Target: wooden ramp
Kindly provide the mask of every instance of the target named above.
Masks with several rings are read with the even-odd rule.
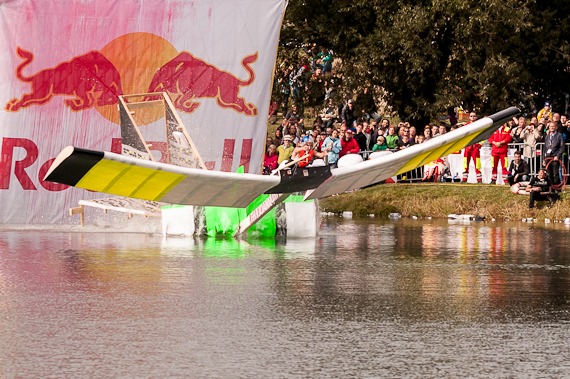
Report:
[[[148,112],[154,113],[159,112],[163,114],[165,122],[167,162],[175,166],[184,167],[206,169],[205,165],[181,119],[177,113],[171,100],[166,92],[125,95],[119,96],[119,106],[122,150],[122,154],[140,159],[156,161],[149,149],[153,146],[146,142],[140,129],[139,123],[144,120]],[[110,210],[129,214],[129,218],[135,215],[141,215],[145,217],[161,217],[161,206],[166,205],[155,201],[123,197],[119,197],[91,200],[79,200],[79,207],[70,208],[70,215],[80,214],[82,227],[84,223],[84,211],[85,207],[101,209],[106,213]]]

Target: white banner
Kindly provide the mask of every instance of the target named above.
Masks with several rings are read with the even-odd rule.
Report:
[[[169,93],[202,158],[211,170],[234,171],[242,164],[249,173],[259,173],[263,154],[272,75],[281,23],[287,0],[242,0],[230,1],[198,0],[190,2],[125,0],[117,1],[63,0],[2,1],[0,8],[0,127],[1,147],[0,166],[0,198],[3,210],[0,214],[0,223],[71,223],[66,209],[77,205],[79,200],[97,198],[103,195],[41,181],[54,157],[67,145],[99,150],[120,152],[120,134],[117,95],[164,91]],[[146,140],[153,145],[153,153],[159,161],[165,145],[165,124],[162,110],[138,115],[138,122]]]

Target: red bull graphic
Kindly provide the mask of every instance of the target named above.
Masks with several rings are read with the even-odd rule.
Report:
[[[71,223],[68,208],[77,206],[79,200],[102,198],[99,194],[42,181],[58,153],[68,145],[101,151],[121,152],[119,95],[146,94],[154,90],[168,92],[182,122],[190,134],[206,166],[211,170],[235,171],[242,164],[249,173],[260,173],[266,129],[265,115],[268,111],[272,76],[281,24],[287,4],[286,0],[259,1],[245,0],[238,2],[203,0],[187,2],[141,2],[137,0],[124,0],[117,2],[95,2],[87,0],[51,1],[42,2],[0,2],[0,24],[1,28],[0,51],[4,52],[0,74],[0,200],[4,206],[0,222],[22,224]],[[140,127],[154,159],[164,162],[168,154],[164,109],[156,102],[154,107],[133,108],[129,114]],[[130,100],[137,102],[144,100],[144,95]]]
[[[247,78],[242,79],[185,51],[180,52],[164,39],[151,33],[132,33],[115,38],[99,51],[93,50],[51,67],[29,75],[23,73],[34,62],[34,54],[20,47],[16,49],[17,56],[23,60],[16,66],[15,75],[18,80],[30,85],[30,92],[10,100],[5,106],[7,112],[18,112],[34,106],[48,105],[57,95],[63,97],[63,105],[74,112],[95,108],[103,117],[116,124],[120,123],[117,110],[118,96],[130,92],[139,93],[168,92],[176,109],[189,114],[195,112],[200,105],[199,99],[215,99],[216,105],[223,109],[229,109],[243,116],[257,116],[258,107],[240,96],[240,89],[254,83],[256,76],[252,66],[258,59],[258,52],[241,58],[241,65],[247,74]],[[218,169],[231,172],[234,163],[234,146],[236,139],[225,137]],[[0,189],[9,189],[12,155],[5,155],[0,160]],[[251,156],[253,138],[244,138],[240,163],[248,173]],[[27,161],[16,161],[15,173],[23,188],[36,190],[20,167]],[[136,121],[142,126],[164,117],[163,111],[153,110]],[[209,169],[216,169],[216,161],[209,161],[205,163]],[[160,150],[159,146],[165,142],[155,141],[153,150]],[[52,187],[48,189],[59,191],[67,187]],[[26,168],[35,162],[31,157]]]
[[[4,137],[1,142],[0,149],[0,190],[8,190],[12,188],[20,188],[26,191],[34,191],[38,190],[32,178],[37,178],[37,182],[47,191],[56,192],[66,190],[70,186],[44,181],[43,179],[55,158],[51,158],[44,162],[39,161],[39,147],[34,141],[22,138],[8,138]],[[240,148],[235,139],[224,139],[223,147],[221,171],[230,172],[236,158],[235,151]],[[239,160],[239,166],[244,166],[244,173],[249,172],[252,147],[252,139],[242,139],[241,144],[241,154]],[[159,162],[166,163],[167,151],[166,143],[161,141],[147,141],[152,146],[150,151],[156,151],[160,153]],[[120,138],[112,138],[110,146],[104,149],[117,154],[121,154],[122,146]],[[209,170],[215,170],[216,161],[208,161],[204,163]],[[20,149],[24,157],[16,157],[15,150]],[[13,174],[17,182],[10,179]],[[32,168],[35,164],[38,167]]]
[[[52,68],[42,70],[30,76],[25,76],[22,71],[34,61],[34,54],[19,47],[16,52],[23,61],[18,65],[15,76],[21,81],[30,84],[32,90],[19,98],[14,98],[5,105],[5,111],[16,112],[34,105],[40,106],[48,103],[56,96],[72,97],[64,100],[64,104],[72,111],[77,112],[91,108],[117,104],[119,95],[124,95],[121,80],[121,74],[117,67],[101,52],[94,50],[82,55],[75,57]],[[255,80],[255,73],[251,66],[258,59],[258,53],[247,56],[240,62],[250,77],[243,80],[204,61],[187,52],[183,51],[155,71],[147,91],[139,92],[168,92],[172,99],[176,109],[188,113],[193,113],[200,105],[196,100],[202,98],[213,98],[220,108],[233,110],[247,116],[256,116],[258,112],[257,107],[239,96],[240,88],[250,86]],[[138,80],[145,81],[144,74]],[[152,118],[147,123],[156,120]],[[118,120],[111,120],[118,124]]]
[[[21,99],[15,98],[9,101],[5,107],[5,111],[16,112],[23,108],[27,108],[33,105],[43,105],[48,103],[56,96],[71,96],[72,98],[64,100],[64,104],[70,109],[75,112],[91,108],[96,104],[100,106],[118,104],[117,96],[122,95],[121,80],[119,73],[110,61],[98,51],[92,51],[51,68],[43,70],[31,76],[24,76],[23,71],[34,59],[34,55],[30,52],[18,47],[17,55],[24,60],[16,68],[16,76],[20,81],[31,84],[31,92],[23,95]]]
[[[256,116],[258,112],[254,104],[246,102],[244,98],[239,97],[240,88],[251,85],[255,79],[255,73],[251,67],[258,57],[258,53],[247,56],[242,60],[242,65],[249,75],[248,79],[242,80],[230,73],[211,65],[187,52],[183,52],[159,69],[154,76],[149,88],[148,92],[168,92],[171,97],[176,108],[187,113],[192,113],[201,105],[194,100],[201,98],[214,98],[219,107],[232,109],[247,116]]]

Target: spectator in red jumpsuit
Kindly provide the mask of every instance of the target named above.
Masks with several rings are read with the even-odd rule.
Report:
[[[358,144],[354,138],[353,139],[353,134],[351,130],[347,129],[344,137],[341,141],[342,149],[339,155],[339,157],[341,157],[347,154],[352,153],[357,153],[361,150]]]
[[[468,178],[469,168],[471,159],[474,161],[477,183],[482,183],[482,175],[480,169],[481,165],[480,158],[480,149],[481,145],[479,143],[475,143],[474,145],[466,147],[464,150],[464,170],[463,175],[462,182],[466,182]],[[470,112],[469,117],[470,121],[466,125],[477,120],[477,116],[475,112]]]
[[[489,141],[492,145],[492,149],[491,153],[492,157],[492,173],[491,184],[495,184],[497,179],[497,166],[501,160],[502,176],[505,182],[508,174],[507,166],[508,168],[508,161],[507,157],[508,145],[512,140],[509,129],[505,124],[498,129],[489,139]]]

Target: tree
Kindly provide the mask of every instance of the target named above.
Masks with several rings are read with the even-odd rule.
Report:
[[[360,92],[363,87],[381,86],[385,91],[386,100],[399,115],[418,124],[428,122],[430,118],[444,114],[447,107],[463,104],[466,108],[488,113],[513,105],[520,106],[527,110],[534,106],[540,107],[545,99],[552,100],[556,110],[564,107],[565,93],[570,84],[570,44],[570,3],[559,0],[482,0],[469,2],[457,0],[382,0],[358,1],[338,0],[305,2],[297,0],[291,0],[284,21],[281,36],[280,57],[299,49],[303,43],[315,43],[318,47],[333,50],[336,57],[342,60],[341,73],[344,78],[344,90]]]

